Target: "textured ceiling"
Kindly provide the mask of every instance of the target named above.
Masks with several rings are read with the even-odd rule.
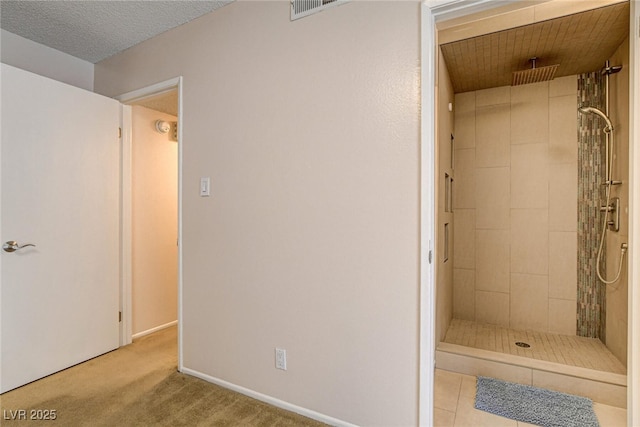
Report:
[[[48,1],[0,0],[0,27],[7,31],[90,62],[95,63],[165,31],[178,26],[225,5],[232,1],[164,1],[160,0],[146,1],[109,1],[105,0],[63,1]]]
[[[559,64],[555,77],[567,76],[601,69],[627,36],[629,29],[629,3],[626,2],[577,14],[441,45],[442,52],[456,93],[510,85],[513,71],[523,70],[531,67],[530,58],[537,57],[537,67]]]

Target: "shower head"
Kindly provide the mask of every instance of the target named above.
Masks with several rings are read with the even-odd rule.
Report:
[[[548,81],[553,79],[558,68],[559,64],[542,67],[536,67],[536,61],[540,58],[533,57],[528,60],[532,63],[532,67],[528,69],[512,72],[512,86]]]
[[[612,123],[605,113],[600,110],[600,109],[593,107],[580,107],[579,106],[578,111],[584,114],[595,114],[603,119],[606,123],[605,132],[608,132],[613,131],[613,127]]]

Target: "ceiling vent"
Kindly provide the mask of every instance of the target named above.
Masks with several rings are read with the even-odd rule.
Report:
[[[316,13],[331,7],[343,4],[351,0],[291,0],[291,21]]]

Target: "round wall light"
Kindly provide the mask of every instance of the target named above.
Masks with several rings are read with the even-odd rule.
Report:
[[[155,127],[158,132],[163,134],[167,134],[170,130],[171,129],[171,125],[169,122],[161,120],[157,120],[155,123]]]

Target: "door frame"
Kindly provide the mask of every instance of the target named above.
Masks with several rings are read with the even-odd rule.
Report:
[[[122,320],[120,327],[120,347],[132,343],[132,143],[132,109],[130,104],[177,89],[178,97],[177,133],[178,137],[178,193],[177,197],[178,209],[178,296],[177,318],[178,324],[178,371],[182,371],[183,367],[182,324],[183,267],[182,236],[182,166],[183,162],[182,151],[182,125],[183,121],[182,92],[183,77],[180,76],[114,97],[123,104],[121,162],[122,160],[121,191],[122,202],[121,207],[121,303]]]
[[[520,0],[423,0],[421,4],[421,79],[422,83],[421,106],[421,249],[420,314],[419,424],[427,426],[432,424],[434,408],[433,403],[435,356],[435,315],[436,311],[434,267],[427,259],[434,249],[435,210],[435,184],[434,167],[436,136],[436,63],[438,44],[436,22],[452,19],[511,4],[517,4]],[[630,74],[629,137],[629,248],[627,261],[628,275],[628,317],[627,408],[627,425],[640,425],[640,335],[640,314],[633,311],[633,307],[640,307],[640,289],[636,289],[640,280],[640,250],[634,250],[635,243],[640,241],[640,147],[635,147],[640,139],[640,7],[638,0],[630,0],[630,33],[629,60]]]

